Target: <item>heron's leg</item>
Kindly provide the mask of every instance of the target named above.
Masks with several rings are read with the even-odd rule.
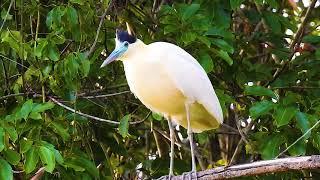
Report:
[[[190,144],[191,151],[192,163],[192,172],[196,172],[195,153],[194,155],[195,148],[194,150],[193,136],[191,128],[190,115],[190,104],[191,104],[190,102],[186,102],[185,105],[187,121],[187,132]]]
[[[174,129],[171,121],[169,117],[168,119],[168,124],[170,132],[170,139],[171,143],[170,150],[170,165],[169,174],[169,178],[170,180],[172,175],[173,177],[173,173],[174,157],[174,139],[175,141],[174,136]]]

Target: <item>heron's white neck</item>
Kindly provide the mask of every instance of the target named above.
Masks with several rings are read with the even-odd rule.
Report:
[[[146,43],[145,45],[140,39],[137,39],[135,43],[130,44],[128,49],[119,59],[119,60],[124,61],[126,61],[132,59],[133,56],[134,58],[134,55],[138,53],[142,53],[143,49],[146,47]]]

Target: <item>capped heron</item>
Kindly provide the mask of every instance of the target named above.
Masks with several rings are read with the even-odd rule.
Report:
[[[123,61],[126,78],[131,91],[142,103],[152,111],[163,115],[168,121],[171,143],[169,177],[173,176],[174,142],[174,131],[172,121],[186,128],[190,144],[192,161],[192,171],[196,172],[196,166],[194,152],[194,146],[192,132],[198,133],[208,130],[218,128],[223,121],[223,116],[220,104],[212,85],[205,71],[194,57],[181,48],[173,44],[165,42],[156,42],[147,45],[137,38],[127,23],[127,31],[116,30],[115,49],[101,65],[103,67],[115,60],[119,60]]]

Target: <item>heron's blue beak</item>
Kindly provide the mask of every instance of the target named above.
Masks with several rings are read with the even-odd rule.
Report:
[[[128,42],[122,42],[119,46],[114,49],[112,53],[108,56],[106,60],[104,60],[104,61],[100,67],[101,68],[114,61],[125,53],[128,48]]]

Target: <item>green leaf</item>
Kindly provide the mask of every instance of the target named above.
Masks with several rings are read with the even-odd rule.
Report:
[[[312,135],[312,142],[313,146],[317,148],[319,151],[320,149],[320,132],[316,132],[316,133]]]
[[[128,114],[124,116],[120,121],[119,127],[118,128],[120,135],[124,138],[128,136],[129,122],[130,118],[131,120],[131,116],[132,115]]]
[[[54,152],[52,151],[48,148],[44,146],[40,146],[38,150],[39,150],[39,153],[41,161],[45,167],[45,170],[48,172],[52,173],[55,167],[55,159]]]
[[[37,164],[39,160],[39,157],[37,149],[35,147],[31,147],[27,152],[25,156],[26,156],[25,165],[24,163],[25,172],[28,174],[32,172],[36,167]]]
[[[12,126],[6,126],[5,129],[6,131],[9,135],[11,140],[14,142],[18,139],[18,135],[16,129]]]
[[[254,104],[253,105],[249,110],[250,114],[251,117],[256,118],[257,118],[262,115],[267,114],[270,110],[274,108],[275,104],[271,102],[266,100],[262,100],[261,102],[258,102]]]
[[[33,106],[33,102],[32,99],[30,99],[26,101],[21,108],[19,112],[19,117],[24,118],[22,119],[27,119],[28,116],[31,111]]]
[[[6,20],[11,20],[13,16],[11,15],[10,14],[7,10],[3,8],[1,11],[1,19]]]
[[[320,41],[320,36],[318,35],[307,35],[305,36],[304,36],[302,41],[304,42],[311,43],[319,43]]]
[[[302,139],[300,140],[290,148],[288,149],[288,153],[289,152],[291,156],[298,156],[305,155],[306,151],[306,148],[307,142],[306,142]],[[287,143],[289,147],[291,144],[291,143]]]
[[[199,61],[201,65],[207,73],[208,73],[212,71],[214,67],[213,62],[209,54],[205,53],[203,54],[201,54]]]
[[[7,150],[3,152],[3,154],[6,160],[13,165],[16,165],[20,162],[21,158],[19,153],[13,150],[9,149],[7,149]]]
[[[58,150],[54,149],[53,152],[54,152],[55,160],[56,160],[58,164],[63,165],[64,161],[64,160],[61,154]]]
[[[211,40],[212,44],[216,45],[217,46],[223,50],[227,52],[232,54],[234,52],[234,48],[224,40],[223,39],[219,39],[213,38]]]
[[[26,138],[22,138],[19,142],[20,146],[20,153],[24,153],[28,151],[32,146],[33,142],[32,140]]]
[[[78,24],[78,15],[76,9],[71,6],[69,6],[65,9],[66,13],[66,14],[68,18],[69,23],[73,26],[77,24]]]
[[[87,77],[89,73],[90,69],[90,65],[91,65],[90,61],[86,59],[85,59],[81,61],[80,71],[81,71],[84,77]]]
[[[309,123],[307,115],[305,113],[298,111],[296,114],[296,119],[297,125],[300,129],[303,134],[305,134],[310,128],[310,123]],[[304,138],[304,139],[308,139],[310,137],[311,133],[310,131],[309,133],[307,133],[305,137]]]
[[[0,128],[0,152],[5,148],[5,144],[4,140],[5,132],[3,128],[1,126]]]
[[[36,48],[34,50],[34,55],[38,57],[41,57],[42,55],[43,50],[44,50],[48,43],[49,42],[45,39],[40,39],[39,37],[39,40],[38,40]]]
[[[217,51],[217,55],[227,62],[230,66],[233,64],[233,61],[227,52],[222,50],[218,50],[220,51]]]
[[[320,60],[320,48],[318,48],[315,53],[315,56],[317,60]]]
[[[152,115],[153,119],[160,121],[163,120],[163,116],[157,113],[153,112],[152,111]]]
[[[35,112],[32,112],[29,114],[29,118],[36,120],[38,120],[42,119],[42,117],[40,113]]]
[[[190,4],[192,5],[188,5],[184,10],[182,13],[182,20],[184,21],[188,19],[192,16],[199,10],[200,6],[200,4]]]
[[[33,107],[32,112],[34,113],[38,113],[43,112],[47,110],[52,109],[55,105],[54,103],[50,102],[44,102],[46,103],[37,104]]]
[[[266,139],[265,144],[263,146],[261,154],[263,159],[272,159],[278,155],[279,155],[280,151],[280,147],[282,143],[283,144],[285,140],[284,137],[278,134],[276,135],[272,135],[271,137],[267,138]]]
[[[209,49],[211,45],[211,41],[209,40],[210,39],[204,36],[197,36],[197,39],[201,41],[203,43],[204,43]]]
[[[10,164],[0,157],[0,180],[13,180],[13,172],[11,167]]]
[[[240,8],[240,5],[245,1],[243,0],[230,0],[230,5],[232,10],[234,10],[238,8],[239,6]]]
[[[267,24],[271,29],[274,33],[281,33],[281,24],[280,22],[277,14],[270,12],[264,12],[263,14]]]
[[[260,86],[245,86],[244,94],[247,95],[262,96],[266,96],[276,99],[278,99],[277,95],[271,90],[267,88]]]
[[[55,44],[49,44],[47,50],[48,48],[48,55],[49,59],[51,59],[53,61],[58,61],[60,59],[60,55],[59,50]]]
[[[84,169],[94,177],[99,177],[99,172],[94,163],[85,158],[78,156],[77,157],[73,157],[66,160],[65,164],[69,165],[68,166],[73,168],[78,171],[83,171],[83,169]]]
[[[68,131],[67,127],[66,129],[64,125],[58,122],[52,121],[50,126],[53,128],[54,132],[55,132],[60,135],[63,139],[64,141],[68,141],[69,137],[70,139],[70,133],[69,135]]]
[[[280,106],[275,109],[275,118],[277,126],[278,127],[285,125],[287,125],[290,121],[295,115],[297,110],[295,107],[284,107]]]

